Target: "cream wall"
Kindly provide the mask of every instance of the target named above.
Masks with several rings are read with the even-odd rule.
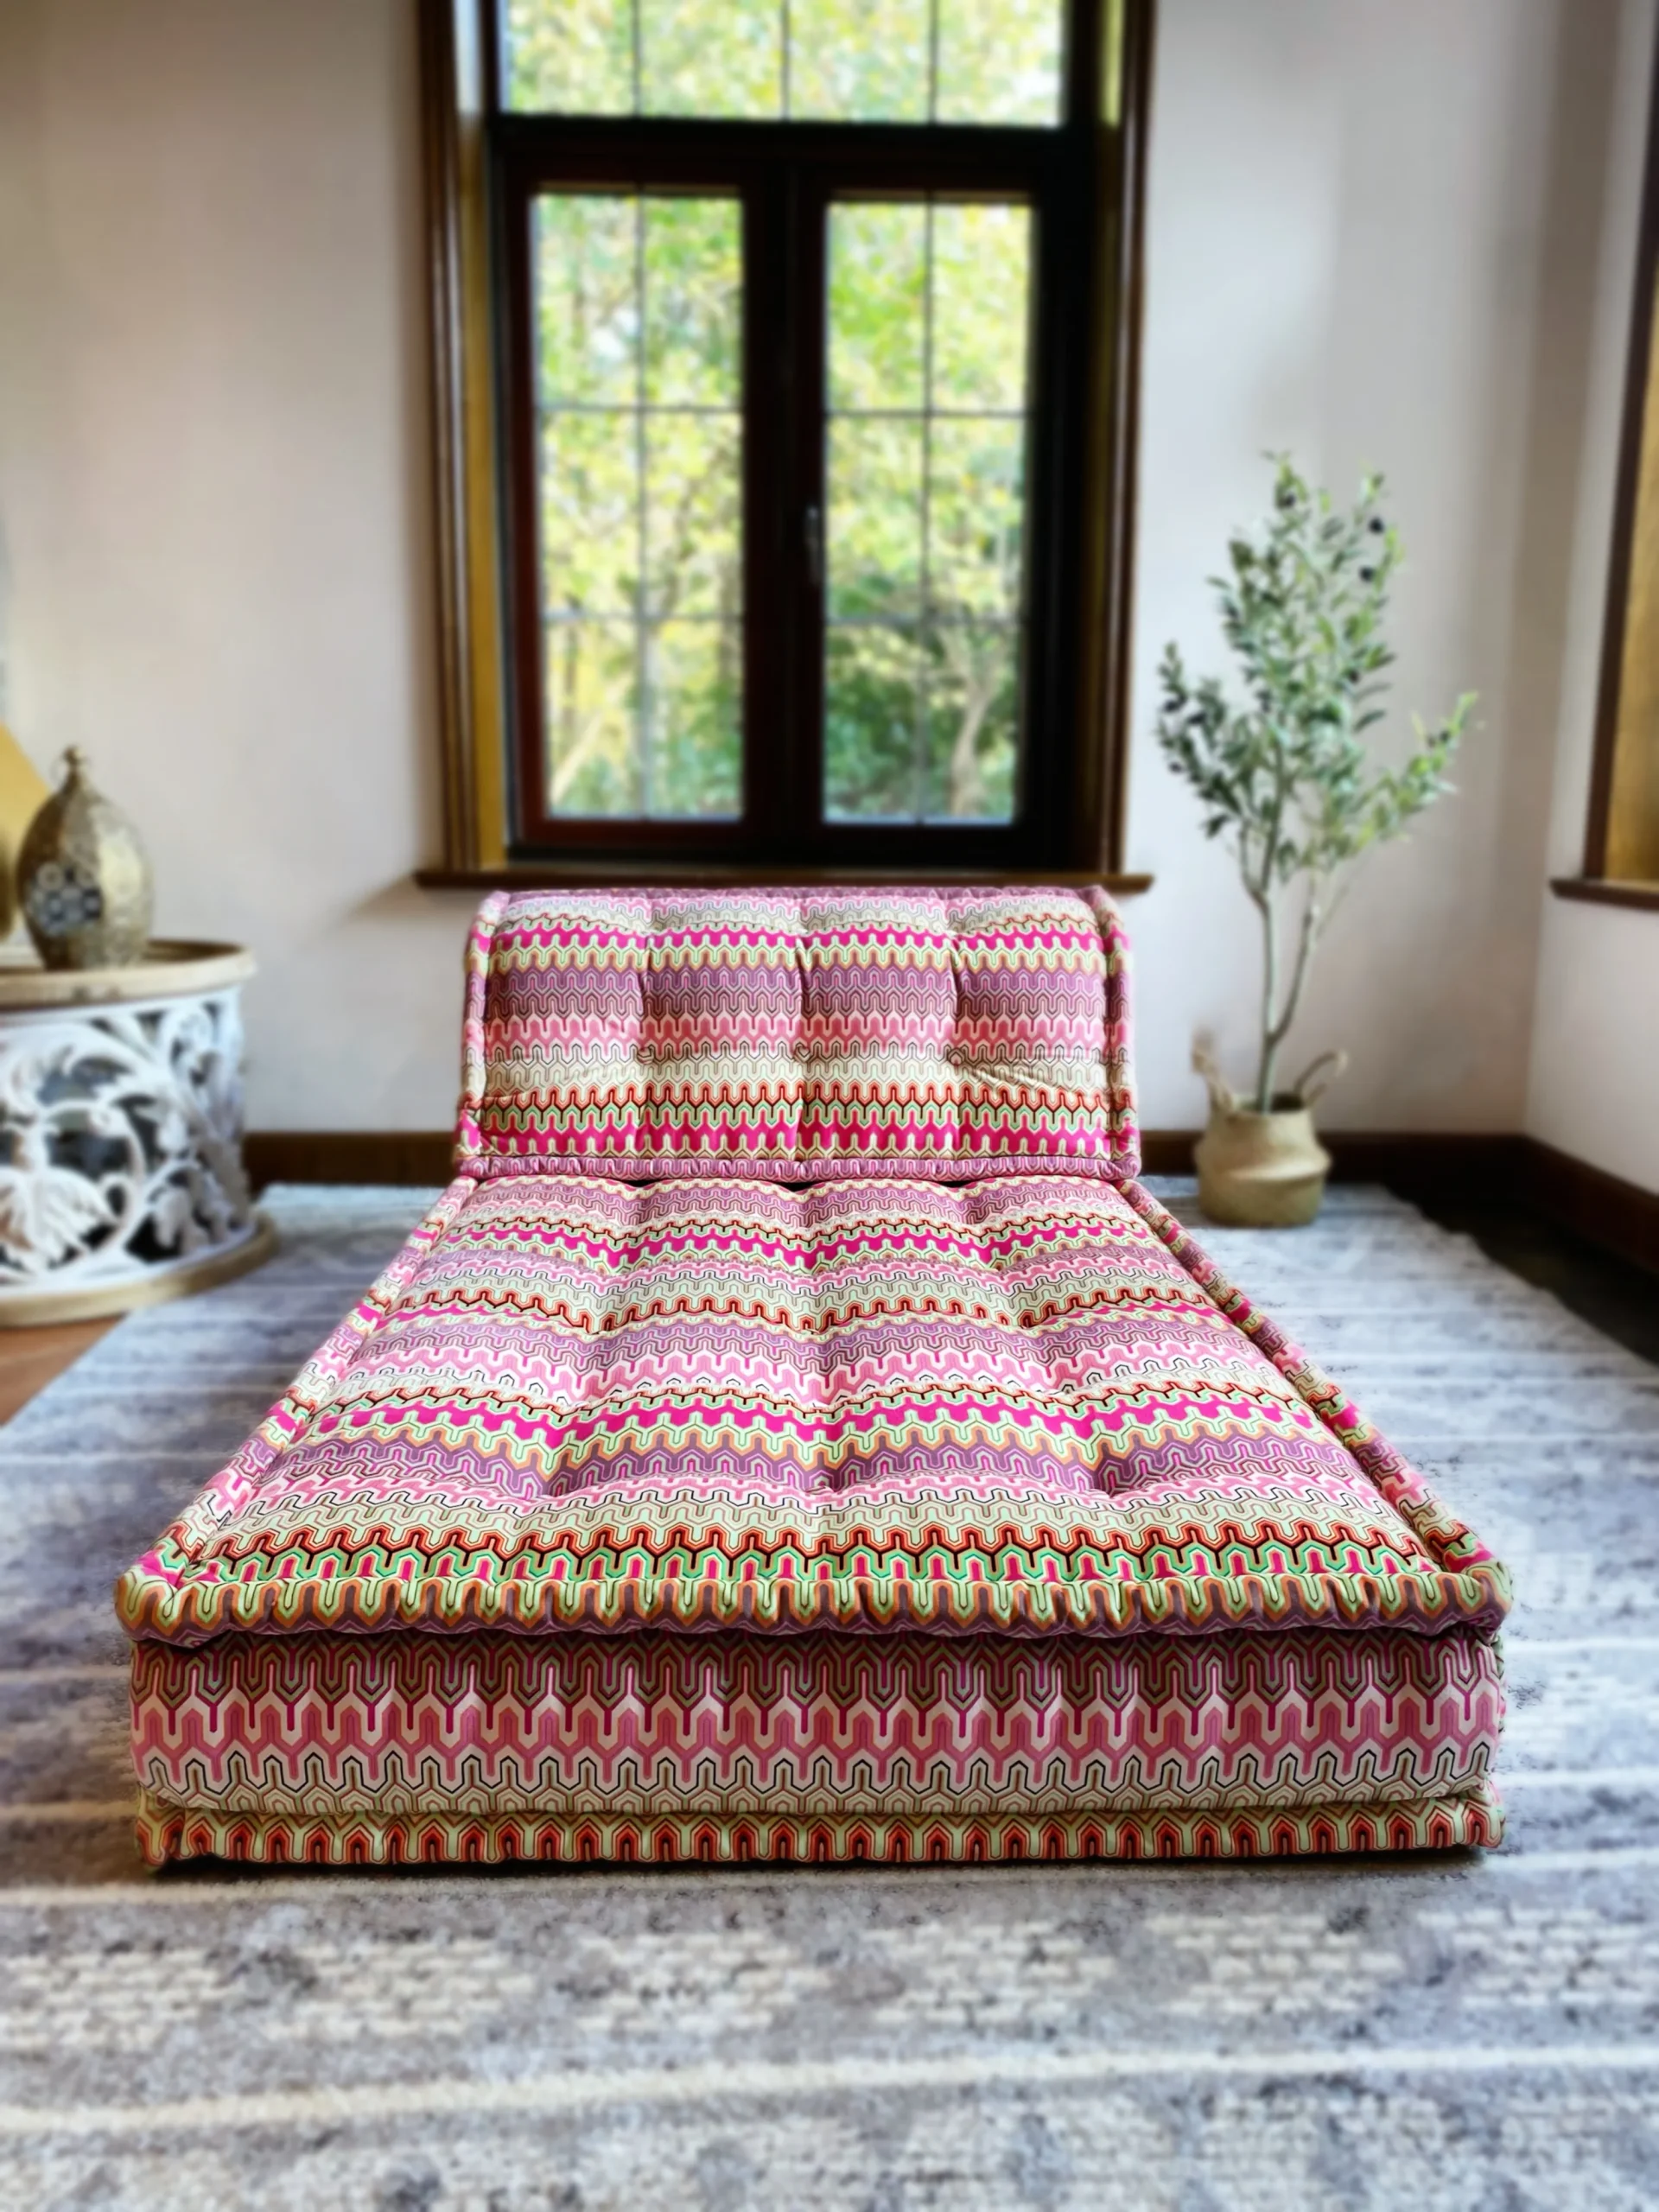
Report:
[[[1135,725],[1144,734],[1156,709],[1155,661],[1172,635],[1203,665],[1219,662],[1205,576],[1219,563],[1230,524],[1262,511],[1266,449],[1286,448],[1334,488],[1351,487],[1366,465],[1384,469],[1408,560],[1395,599],[1396,734],[1412,708],[1434,715],[1465,688],[1480,693],[1476,729],[1455,772],[1460,792],[1366,865],[1334,925],[1285,1065],[1287,1076],[1328,1043],[1349,1047],[1352,1069],[1320,1110],[1337,1127],[1500,1129],[1519,1126],[1525,1091],[1564,579],[1554,546],[1575,479],[1585,346],[1556,321],[1574,308],[1572,274],[1550,262],[1554,228],[1578,226],[1582,253],[1599,221],[1593,151],[1611,90],[1611,9],[1593,0],[1563,8],[1539,0],[1171,0],[1161,10],[1151,185]],[[1211,1029],[1236,1071],[1249,1066],[1258,957],[1253,923],[1222,852],[1194,840],[1192,805],[1142,734],[1133,763],[1130,856],[1158,880],[1134,914],[1141,955],[1143,1079],[1149,1123],[1181,1126],[1202,1118],[1201,1090],[1185,1070],[1192,1028]]]
[[[8,719],[42,765],[74,741],[143,829],[156,865],[160,931],[245,940],[262,969],[248,993],[251,1121],[255,1127],[442,1127],[454,1114],[460,944],[469,902],[416,893],[408,871],[437,849],[437,804],[416,54],[413,0],[3,0],[0,15],[0,638],[10,667]]]
[[[1540,946],[1526,1127],[1530,1134],[1651,1191],[1659,1191],[1659,912],[1547,900]],[[1573,521],[1571,615],[1564,663],[1548,862],[1551,874],[1576,874],[1581,863],[1608,561],[1609,531],[1625,374],[1650,67],[1656,29],[1654,0],[1626,0],[1620,16],[1619,94],[1608,137],[1609,196],[1590,315],[1593,342],[1592,428]]]
[[[247,940],[263,965],[249,993],[251,1120],[257,1127],[438,1127],[452,1105],[458,951],[468,902],[408,883],[437,844],[419,185],[412,0],[4,0],[0,10],[0,626],[10,719],[41,763],[78,741],[145,830],[158,863],[161,927]],[[1294,1046],[1346,1043],[1356,1064],[1329,1111],[1351,1127],[1514,1128],[1522,1121],[1561,689],[1573,526],[1594,508],[1585,457],[1606,136],[1629,26],[1610,0],[1163,0],[1151,184],[1135,727],[1147,731],[1162,641],[1177,635],[1201,664],[1215,653],[1205,575],[1264,494],[1263,448],[1283,446],[1338,485],[1382,464],[1413,562],[1399,594],[1400,703],[1436,711],[1465,685],[1483,694],[1459,798],[1375,867],[1343,914]],[[1141,1049],[1147,1122],[1192,1123],[1202,1103],[1185,1065],[1194,1029],[1211,1029],[1243,1068],[1256,966],[1242,895],[1142,734],[1133,758],[1128,861],[1159,878],[1130,914],[1141,947]]]

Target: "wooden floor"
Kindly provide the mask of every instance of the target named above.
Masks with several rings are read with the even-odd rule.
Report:
[[[97,1319],[27,1328],[0,1329],[0,1424],[7,1421],[113,1325],[118,1316]]]
[[[1591,1243],[1547,1217],[1520,1207],[1493,1203],[1427,1200],[1416,1200],[1440,1225],[1471,1235],[1490,1259],[1537,1287],[1550,1292],[1579,1317],[1650,1362],[1659,1365],[1659,1274]]]

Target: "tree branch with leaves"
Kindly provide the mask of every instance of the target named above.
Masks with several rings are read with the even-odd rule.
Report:
[[[1263,992],[1254,1104],[1259,1112],[1274,1110],[1278,1056],[1295,1019],[1315,950],[1333,912],[1346,871],[1370,849],[1394,837],[1451,785],[1446,773],[1475,702],[1468,693],[1433,727],[1413,717],[1415,747],[1402,768],[1380,767],[1370,756],[1364,734],[1382,719],[1387,671],[1395,658],[1382,633],[1389,585],[1402,557],[1399,537],[1381,512],[1382,478],[1368,474],[1351,510],[1338,510],[1326,493],[1312,489],[1285,456],[1276,456],[1273,511],[1265,525],[1230,542],[1228,575],[1210,579],[1218,594],[1223,633],[1238,662],[1246,702],[1231,704],[1218,677],[1190,678],[1176,645],[1166,648],[1156,735],[1170,765],[1192,784],[1204,810],[1204,834],[1230,842],[1263,933]]]

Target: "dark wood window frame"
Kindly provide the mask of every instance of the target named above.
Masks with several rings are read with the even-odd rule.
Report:
[[[1552,889],[1564,898],[1659,911],[1659,881],[1636,875],[1609,875],[1609,864],[1616,856],[1614,812],[1621,728],[1621,709],[1631,614],[1644,444],[1659,437],[1659,401],[1649,400],[1659,381],[1655,373],[1656,315],[1659,308],[1659,48],[1656,48],[1652,70],[1646,153],[1616,488],[1612,534],[1582,874],[1554,880]],[[1644,842],[1659,842],[1659,824]]]
[[[432,308],[445,818],[443,864],[418,872],[423,882],[918,877],[1145,881],[1121,874],[1144,159],[1154,0],[1071,0],[1062,126],[856,125],[547,118],[495,112],[493,0],[422,0]],[[730,189],[746,211],[746,699],[749,808],[742,823],[548,822],[513,798],[537,785],[542,741],[530,333],[530,213],[538,190],[607,184]],[[792,521],[822,503],[822,242],[830,194],[1021,197],[1033,207],[1035,322],[1025,788],[1010,826],[820,824],[817,804],[819,702],[816,587]],[[764,404],[786,362],[817,365],[817,383],[785,407]],[[789,727],[814,734],[798,749],[758,744],[756,734]]]

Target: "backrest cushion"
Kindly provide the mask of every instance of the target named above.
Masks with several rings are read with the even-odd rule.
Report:
[[[634,1179],[719,1175],[798,1181],[856,1173],[950,1179],[1061,1168],[1123,1180],[1139,1167],[1129,1058],[1126,936],[1106,894],[1043,889],[807,888],[495,893],[481,907],[471,938],[457,1163],[477,1175],[538,1169]]]

